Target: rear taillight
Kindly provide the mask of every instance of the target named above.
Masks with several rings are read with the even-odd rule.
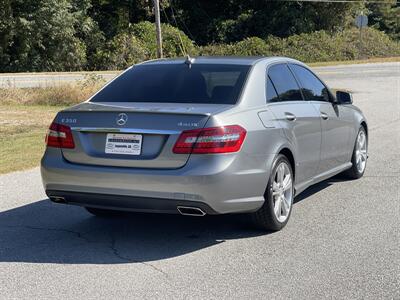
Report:
[[[69,126],[67,126],[59,124],[53,122],[50,126],[48,132],[46,136],[46,142],[47,146],[51,147],[64,148],[69,148],[71,149],[75,147],[73,138],[71,130]]]
[[[185,154],[192,153],[196,154],[219,153],[226,153],[239,151],[246,135],[246,130],[238,125],[231,125],[229,126],[213,127],[209,128],[190,130],[183,131],[174,146],[173,152],[179,154]]]

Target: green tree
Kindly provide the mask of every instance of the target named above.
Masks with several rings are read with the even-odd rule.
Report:
[[[104,34],[100,29],[96,21],[89,16],[89,12],[92,7],[91,0],[72,0],[72,9],[71,11],[76,21],[74,25],[74,28],[76,32],[74,36],[78,38],[85,44],[86,48],[86,57],[87,61],[86,68],[91,70],[95,69],[95,55],[99,49],[104,48],[106,41]]]
[[[182,0],[170,0],[171,6],[175,8],[178,24],[186,24],[182,28],[187,34],[188,28],[198,44],[203,44],[219,42],[232,42],[239,41],[247,37],[255,36],[265,38],[270,35],[285,37],[295,34],[306,33],[318,30],[334,31],[343,29],[351,23],[356,12],[364,4],[360,3],[322,3],[300,2],[289,2],[258,0],[249,0],[245,1],[239,0],[190,1]]]
[[[9,65],[10,61],[10,55],[8,51],[12,42],[12,31],[13,25],[12,10],[10,0],[0,0],[0,70],[4,69],[4,65],[5,66]]]
[[[89,15],[97,22],[100,29],[105,35],[108,40],[119,33],[127,30],[131,24],[139,23],[139,22],[153,19],[153,0],[91,0],[92,5],[89,11]]]
[[[385,32],[392,38],[396,40],[400,40],[400,3],[395,0],[392,0],[392,3],[370,3],[366,6],[370,12],[369,19],[369,24],[375,28]]]
[[[335,44],[341,41],[340,34],[354,27],[354,18],[362,9],[368,13],[371,27],[385,32],[398,42],[400,38],[400,5],[394,0],[389,3],[356,3],[328,2],[319,3],[303,2],[289,2],[266,0],[198,0],[194,1],[180,0],[160,0],[163,38],[163,48],[165,56],[170,57],[181,56],[187,53],[194,55],[201,53],[216,54],[267,55],[271,53],[287,53],[299,57],[309,52],[305,57],[314,60],[325,60],[341,56],[352,57],[356,54],[356,49],[350,46]],[[153,0],[0,0],[0,71],[55,71],[88,69],[121,68],[139,61],[156,57],[156,49],[153,8]],[[384,43],[392,45],[391,41],[375,31],[368,31],[375,33],[370,35]],[[397,43],[383,51],[379,46],[370,55],[387,53],[396,48]],[[342,46],[346,48],[347,54],[342,54],[338,49]]]
[[[68,70],[78,70],[85,66],[86,62],[86,47],[84,43],[78,36],[77,27],[80,26],[78,15],[70,1],[66,0],[43,0],[39,1],[31,0],[24,1],[20,0],[13,0],[8,3],[10,20],[7,29],[6,47],[2,51],[7,53],[7,59],[1,62],[1,71],[45,71]]]

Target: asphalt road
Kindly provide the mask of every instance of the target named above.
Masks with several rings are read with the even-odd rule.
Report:
[[[354,91],[355,104],[362,108],[368,118],[370,130],[369,159],[365,176],[360,180],[346,181],[338,177],[323,182],[307,190],[297,198],[290,222],[283,231],[270,234],[253,230],[238,216],[194,218],[177,216],[145,215],[133,215],[119,219],[97,219],[78,207],[51,204],[43,192],[38,169],[4,175],[0,177],[0,299],[17,298],[41,299],[58,298],[170,298],[183,299],[198,298],[272,299],[303,298],[400,299],[400,212],[399,203],[400,179],[399,151],[400,113],[400,64],[383,64],[320,68],[316,69],[332,87],[345,88]]]
[[[89,74],[93,74],[93,72],[52,72],[47,73],[0,73],[0,88],[4,88],[15,87],[20,88],[41,87],[45,87],[75,82],[85,80],[85,76]],[[391,76],[396,67],[396,63],[378,63],[374,64],[363,64],[348,66],[349,65],[326,67],[319,67],[313,68],[322,75],[326,75],[330,78],[343,78],[344,73],[350,76],[353,72],[357,72],[359,76],[369,77],[372,76]],[[106,71],[104,72],[94,72],[99,76],[108,81],[114,78],[120,72],[116,71]],[[397,62],[397,69],[399,68]],[[348,71],[350,68],[352,71]]]

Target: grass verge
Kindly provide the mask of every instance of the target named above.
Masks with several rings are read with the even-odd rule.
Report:
[[[104,84],[104,80],[100,77],[96,75],[88,75],[85,79],[72,84],[66,84],[43,88],[12,88],[14,87],[0,89],[0,174],[31,168],[37,166],[45,148],[44,139],[49,125],[54,118],[57,112],[63,108],[86,100]]]
[[[41,157],[45,148],[44,139],[49,125],[52,121],[56,113],[64,107],[62,106],[54,106],[34,105],[30,106],[22,105],[0,105],[0,174],[26,169],[38,166]]]
[[[83,80],[79,80],[75,82],[45,87],[25,88],[12,87],[0,88],[0,105],[43,105],[68,106],[76,104],[86,100],[101,88],[105,84],[105,80],[101,77],[95,74],[91,74],[86,76]]]

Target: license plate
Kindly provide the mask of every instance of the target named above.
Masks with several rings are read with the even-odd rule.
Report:
[[[136,134],[116,134],[110,133],[112,134],[107,134],[106,141],[105,149],[105,153],[112,154],[137,155],[141,155],[142,139],[142,135]]]

